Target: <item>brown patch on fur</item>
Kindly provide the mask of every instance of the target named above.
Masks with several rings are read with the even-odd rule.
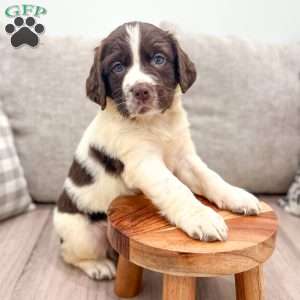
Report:
[[[183,51],[178,42],[175,38],[173,38],[173,42],[177,56],[176,63],[178,64],[176,65],[177,75],[178,81],[180,85],[182,92],[185,93],[192,85],[195,82],[197,75],[194,63],[190,60],[187,54]]]
[[[101,48],[100,46],[95,48],[94,62],[90,70],[89,76],[88,77],[86,81],[86,93],[89,98],[93,101],[101,106],[102,110],[104,110],[106,106],[106,92],[105,85],[102,78],[102,73],[101,75],[102,70],[100,67]]]
[[[72,182],[76,185],[80,187],[81,186],[88,185],[94,182],[94,178],[93,177],[83,165],[75,158],[72,163],[69,173],[69,178],[71,178]]]
[[[71,198],[65,189],[64,189],[57,203],[58,211],[65,213],[69,213],[73,214],[78,213],[82,213],[82,212],[78,210],[77,206],[74,204]]]
[[[123,172],[124,168],[124,166],[123,162],[116,158],[110,157],[102,147],[102,149],[98,149],[94,146],[90,145],[89,153],[91,157],[95,159],[97,161],[103,166],[106,172],[111,174],[112,175],[119,175]]]
[[[108,220],[107,219],[107,214],[103,212],[97,212],[95,213],[89,213],[88,216],[91,222],[104,221]]]
[[[57,207],[59,212],[65,213],[76,214],[81,214],[87,216],[91,222],[105,221],[107,220],[107,216],[105,212],[98,212],[88,213],[78,209],[77,205],[73,202],[71,198],[65,189],[64,189],[57,203]]]
[[[95,50],[94,61],[88,78],[86,82],[86,92],[88,97],[93,101],[99,104],[102,108],[103,111],[106,106],[106,97],[110,97],[115,102],[120,113],[125,116],[128,116],[128,111],[126,107],[123,103],[124,101],[122,91],[122,82],[126,72],[122,74],[116,74],[111,71],[111,66],[113,62],[120,61],[126,65],[127,67],[131,65],[132,61],[129,45],[127,40],[128,36],[124,25],[117,28],[107,36]]]

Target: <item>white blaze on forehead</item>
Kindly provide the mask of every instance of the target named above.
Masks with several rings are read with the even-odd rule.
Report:
[[[153,84],[155,83],[153,79],[150,74],[146,74],[146,73],[142,71],[141,64],[140,52],[141,36],[140,27],[138,23],[130,25],[132,24],[126,26],[126,30],[128,34],[128,42],[131,50],[132,58],[132,63],[127,73],[124,78],[122,86],[124,91],[126,95],[130,89],[137,83],[149,83]]]
[[[130,47],[132,52],[133,58],[133,65],[135,64],[139,64],[140,62],[140,56],[139,52],[140,44],[140,28],[138,24],[134,24],[136,25],[127,25],[126,28],[127,34],[128,32],[129,39],[128,39]]]

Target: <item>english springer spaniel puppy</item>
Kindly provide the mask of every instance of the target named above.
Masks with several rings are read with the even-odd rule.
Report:
[[[86,92],[88,97],[102,108],[86,130],[79,144],[61,195],[54,213],[54,224],[61,241],[62,255],[65,261],[81,269],[94,279],[112,279],[115,274],[115,266],[106,253],[109,247],[106,235],[106,212],[112,200],[121,195],[133,195],[141,192],[148,196],[166,218],[193,238],[205,241],[227,240],[227,227],[222,217],[196,199],[194,193],[204,196],[220,208],[243,214],[258,214],[260,210],[259,200],[246,191],[229,184],[207,166],[197,154],[191,138],[187,116],[181,102],[181,94],[186,92],[196,80],[196,68],[172,34],[146,23],[133,22],[124,24],[113,31],[95,50],[94,61],[86,82]]]

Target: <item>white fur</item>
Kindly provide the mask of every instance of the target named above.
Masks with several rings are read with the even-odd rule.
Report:
[[[99,222],[91,224],[87,218],[80,214],[74,214],[62,213],[55,209],[54,214],[54,222],[55,228],[63,242],[62,245],[62,255],[65,261],[83,270],[93,279],[112,279],[115,275],[115,268],[112,262],[105,258],[106,256],[106,252],[109,246],[106,235],[106,228],[107,226],[105,222]]]
[[[127,25],[126,29],[128,34],[129,39],[128,42],[133,56],[133,60],[132,65],[126,74],[123,81],[122,86],[124,93],[127,97],[127,107],[130,112],[133,113],[135,108],[134,97],[133,98],[130,91],[132,87],[138,83],[144,83],[155,84],[154,78],[149,74],[147,74],[142,70],[141,65],[139,49],[140,47],[140,28],[138,24],[135,25]]]

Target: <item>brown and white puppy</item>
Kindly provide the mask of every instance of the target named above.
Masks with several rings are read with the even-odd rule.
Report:
[[[106,212],[112,200],[120,195],[130,195],[142,192],[148,196],[170,222],[183,230],[191,237],[207,241],[227,240],[227,228],[222,218],[211,209],[197,201],[193,193],[203,195],[219,207],[239,213],[250,214],[258,214],[260,209],[258,200],[254,196],[242,189],[230,185],[206,166],[196,153],[189,131],[189,123],[181,102],[181,93],[187,91],[196,79],[196,73],[194,65],[172,35],[150,24],[134,22],[121,25],[107,37],[95,51],[95,56],[86,85],[87,95],[102,108],[86,130],[75,153],[75,157],[54,215],[54,222],[57,232],[61,239],[62,254],[65,261],[84,270],[89,276],[96,279],[113,278],[115,274],[115,266],[107,257],[108,242],[106,236]]]

